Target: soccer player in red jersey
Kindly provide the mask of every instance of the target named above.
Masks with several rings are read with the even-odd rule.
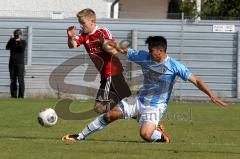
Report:
[[[118,57],[111,54],[105,51],[104,50],[101,43],[101,38],[112,40],[114,40],[110,31],[106,28],[101,28],[97,26],[96,21],[96,16],[95,12],[91,9],[87,8],[88,9],[84,9],[77,13],[77,17],[80,24],[81,28],[79,35],[75,36],[76,30],[76,26],[70,26],[67,30],[68,40],[68,44],[69,48],[75,48],[83,44],[91,59],[99,72],[101,76],[100,87],[97,94],[95,106],[94,108],[97,113],[103,113],[108,111],[122,99],[131,95],[131,92],[128,86],[122,73],[124,70],[122,65]]]

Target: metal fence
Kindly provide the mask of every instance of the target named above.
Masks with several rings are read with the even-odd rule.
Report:
[[[168,20],[141,20],[121,19],[117,20],[109,19],[98,19],[98,25],[108,27],[116,38],[118,42],[125,42],[135,49],[147,49],[144,41],[148,36],[159,35],[165,36],[168,41],[168,51],[169,55],[184,63],[191,71],[205,81],[214,92],[221,97],[231,98],[238,100],[240,97],[240,79],[239,74],[240,68],[239,61],[240,45],[239,36],[240,25],[239,21],[216,21]],[[94,97],[99,84],[99,77],[93,64],[90,60],[83,47],[75,49],[68,49],[67,45],[66,28],[71,25],[79,26],[76,19],[55,20],[49,19],[9,18],[0,18],[0,93],[5,94],[9,93],[9,75],[7,67],[9,53],[5,49],[6,43],[15,28],[22,28],[24,31],[24,36],[28,43],[28,48],[26,52],[26,92],[29,97],[34,94],[51,92],[54,94],[64,93],[83,98]],[[205,94],[195,88],[192,84],[177,80],[173,93],[174,99],[190,99],[197,100],[206,98]],[[132,89],[137,89],[139,83],[130,80],[137,76],[141,79],[140,67],[135,64],[127,62],[124,56],[120,58],[125,68],[125,74]],[[61,82],[63,82],[67,88],[60,87],[61,83],[57,86],[60,89],[52,88],[51,80],[60,78],[51,78],[51,75],[58,67],[61,71],[53,75],[61,77]],[[86,86],[90,89],[84,89],[85,93],[79,90],[69,90],[70,87],[81,89],[81,86]],[[229,28],[234,28],[234,30],[229,30]],[[60,81],[53,81],[57,83]]]

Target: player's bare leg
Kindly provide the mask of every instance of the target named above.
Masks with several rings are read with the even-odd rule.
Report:
[[[112,122],[121,118],[122,118],[122,112],[120,108],[118,107],[114,107],[111,111],[106,113],[99,116],[85,127],[79,134],[69,134],[65,135],[62,137],[62,141],[76,141],[85,139],[85,137],[86,137],[92,133],[98,131],[102,129],[107,125]]]
[[[103,101],[99,102],[101,101],[96,101],[94,109],[95,111],[96,112],[100,114],[102,114],[110,111],[110,101]]]

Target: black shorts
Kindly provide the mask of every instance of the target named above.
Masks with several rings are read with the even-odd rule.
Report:
[[[131,95],[131,91],[128,85],[125,80],[124,76],[122,74],[118,74],[107,78],[102,78],[100,82],[100,87],[97,94],[96,98],[96,102],[110,102],[110,104],[111,108],[116,105],[119,101],[126,97],[128,97]]]

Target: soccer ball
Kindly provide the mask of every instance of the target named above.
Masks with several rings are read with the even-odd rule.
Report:
[[[46,108],[42,110],[38,113],[38,118],[37,116],[38,121],[41,126],[50,127],[56,124],[58,119],[58,117],[54,109],[50,108]]]

